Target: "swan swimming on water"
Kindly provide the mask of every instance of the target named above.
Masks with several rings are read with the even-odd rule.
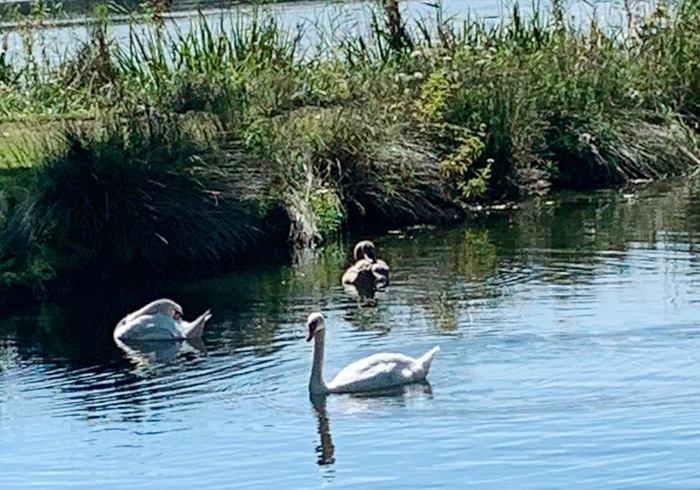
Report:
[[[170,299],[159,299],[128,315],[119,322],[115,328],[113,335],[115,340],[180,340],[197,338],[201,337],[205,322],[211,318],[210,310],[205,311],[202,315],[192,322],[187,322],[182,319],[183,313],[182,307]]]
[[[307,341],[315,339],[313,365],[309,385],[309,389],[312,394],[347,393],[356,393],[376,391],[425,380],[435,355],[439,351],[439,347],[435,347],[422,356],[416,359],[401,354],[391,353],[379,353],[357,361],[344,368],[331,382],[325,383],[323,376],[323,365],[325,342],[325,319],[321,313],[316,312],[309,315],[307,323],[309,331]]]
[[[342,283],[345,285],[353,285],[359,288],[364,287],[388,286],[389,278],[389,267],[386,262],[376,257],[376,252],[374,244],[368,240],[364,240],[357,243],[354,249],[353,255],[356,262],[346,270],[342,277]]]

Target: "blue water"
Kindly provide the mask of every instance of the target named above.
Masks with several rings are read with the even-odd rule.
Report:
[[[374,238],[380,255],[392,266],[392,285],[377,295],[375,306],[348,296],[338,280],[351,252],[347,245],[331,245],[296,265],[237,273],[217,279],[179,284],[148,284],[145,292],[102,298],[90,296],[0,317],[0,488],[13,488],[400,488],[700,488],[700,266],[700,204],[695,183],[647,186],[632,191],[569,195],[523,203],[516,209],[482,213],[474,223],[449,230],[416,229]],[[333,396],[311,402],[307,390],[313,346],[304,340],[306,315],[318,309],[327,316],[326,376],[331,377],[349,362],[378,351],[398,351],[416,357],[435,345],[441,347],[426,384],[409,387],[399,393],[377,397]],[[178,299],[190,319],[209,306],[215,314],[200,346],[169,344],[152,352],[122,352],[110,338],[116,317],[162,294]]]

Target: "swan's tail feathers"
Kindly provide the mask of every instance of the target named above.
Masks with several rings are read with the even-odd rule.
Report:
[[[426,374],[426,376],[430,368],[431,364],[437,353],[440,349],[438,345],[429,351],[425,354],[416,360],[416,364],[422,367]]]
[[[187,329],[185,333],[186,338],[198,338],[202,336],[203,329],[207,321],[212,317],[211,310],[206,310],[201,316],[189,324]]]

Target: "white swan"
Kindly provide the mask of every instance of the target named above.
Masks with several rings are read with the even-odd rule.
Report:
[[[114,340],[179,340],[197,338],[201,337],[205,322],[211,318],[210,309],[205,312],[193,322],[186,322],[182,320],[182,308],[172,300],[166,299],[159,299],[128,315],[119,322],[113,333]]]
[[[341,282],[345,285],[354,285],[358,287],[367,287],[384,286],[388,285],[389,279],[389,267],[385,261],[376,258],[376,252],[374,244],[368,240],[364,240],[357,243],[354,249],[353,255],[356,262],[344,272]]]
[[[309,385],[309,389],[312,394],[347,393],[370,392],[412,383],[422,381],[426,378],[432,361],[439,350],[437,346],[432,349],[418,359],[414,359],[405,355],[392,353],[379,353],[357,361],[344,368],[329,384],[325,382],[323,376],[323,368],[325,333],[325,319],[321,313],[316,312],[309,315],[307,323],[309,331],[307,341],[315,338],[313,365]]]

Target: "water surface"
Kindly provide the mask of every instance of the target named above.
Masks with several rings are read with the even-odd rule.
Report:
[[[332,245],[294,265],[242,272],[215,279],[181,284],[149,284],[128,294],[76,296],[70,304],[52,305],[0,318],[0,467],[3,488],[279,488],[565,488],[699,488],[700,411],[700,262],[696,245],[700,236],[700,202],[695,184],[687,182],[589,194],[572,194],[527,202],[514,209],[484,213],[475,223],[452,229],[414,229],[374,238],[380,254],[392,267],[392,286],[377,295],[375,305],[349,297],[338,281],[350,254],[350,245]],[[442,347],[426,384],[378,397],[337,396],[310,401],[307,390],[313,345],[304,342],[306,315],[316,309],[327,316],[326,373],[329,377],[357,358],[379,351],[399,351],[416,357],[435,345]],[[163,294],[179,300],[190,318],[210,306],[215,314],[201,345],[142,346],[142,350],[121,351],[111,340],[111,327],[124,312]]]

